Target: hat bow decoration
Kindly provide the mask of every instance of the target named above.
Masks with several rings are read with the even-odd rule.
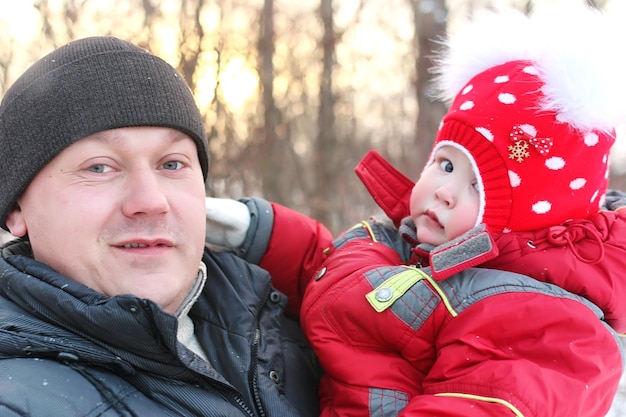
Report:
[[[529,150],[529,145],[538,151],[540,155],[545,156],[549,154],[554,144],[552,138],[541,138],[536,136],[535,129],[531,126],[527,126],[515,125],[510,134],[511,139],[515,144],[508,146],[509,154],[509,158],[515,160],[520,163],[530,156]],[[533,133],[529,133],[530,129]]]

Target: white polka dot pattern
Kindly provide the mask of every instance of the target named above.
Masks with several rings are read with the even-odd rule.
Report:
[[[538,214],[543,214],[547,213],[551,210],[552,206],[550,202],[546,201],[541,201],[534,203],[532,206],[532,211]]]
[[[597,130],[582,132],[563,122],[554,110],[540,110],[544,103],[543,86],[539,68],[527,61],[512,61],[488,69],[472,78],[456,97],[444,119],[436,141],[446,140],[455,142],[464,147],[474,159],[484,190],[484,208],[482,221],[497,231],[509,230],[513,231],[530,230],[562,223],[569,218],[583,218],[598,211],[600,198],[605,192],[608,180],[608,156],[615,137],[606,131]]]
[[[512,104],[516,102],[516,98],[513,94],[507,93],[502,93],[498,95],[498,100],[503,103],[506,104]]]
[[[462,110],[469,110],[473,108],[474,107],[474,103],[471,101],[467,101],[463,103],[460,108]]]
[[[578,178],[570,182],[570,188],[573,190],[578,190],[584,187],[586,183],[586,180],[583,178]]]
[[[494,138],[494,136],[492,132],[488,129],[481,127],[479,127],[475,129],[478,132],[488,140],[491,142],[493,142]]]
[[[509,176],[509,179],[512,187],[518,187],[521,183],[521,179],[519,175],[512,171],[510,171],[508,172]]]
[[[584,142],[588,147],[594,146],[598,144],[599,138],[597,134],[593,132],[591,132],[584,135]]]
[[[469,93],[473,88],[472,84],[468,85],[462,90],[461,94],[464,95]]]
[[[565,162],[563,158],[559,157],[551,157],[547,159],[545,164],[548,169],[553,170],[558,170],[562,169],[565,165]]]

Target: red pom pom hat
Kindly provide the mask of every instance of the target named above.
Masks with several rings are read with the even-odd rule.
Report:
[[[438,87],[445,99],[459,84],[447,114],[443,118],[431,155],[441,146],[452,145],[465,152],[474,165],[481,194],[481,204],[477,223],[485,223],[493,232],[526,231],[560,224],[568,220],[590,217],[600,209],[608,186],[608,167],[611,148],[615,141],[615,126],[623,115],[613,110],[607,115],[604,107],[622,99],[611,95],[626,91],[621,80],[619,85],[601,82],[594,89],[576,83],[580,66],[585,67],[580,77],[590,76],[587,67],[596,66],[599,78],[607,67],[594,61],[594,55],[586,56],[574,44],[568,50],[564,36],[572,31],[558,31],[550,25],[550,33],[542,32],[536,21],[526,16],[509,14],[509,19],[500,15],[478,19],[459,35],[465,39],[460,43],[449,42],[439,68]],[[507,46],[506,40],[494,35],[497,27],[506,32],[532,30],[537,37],[517,38]],[[520,59],[514,59],[516,46],[522,45]],[[596,97],[586,98],[586,94],[595,94],[606,99],[599,102]],[[466,44],[473,40],[483,42],[480,46]],[[590,23],[589,14],[586,10],[585,22]],[[578,38],[574,36],[568,43],[575,43]],[[550,46],[560,53],[550,52]],[[550,20],[542,20],[544,27]],[[489,44],[497,44],[489,51]]]

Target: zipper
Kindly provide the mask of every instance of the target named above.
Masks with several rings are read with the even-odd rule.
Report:
[[[258,384],[257,364],[258,362],[258,350],[260,342],[260,329],[259,322],[257,319],[256,324],[255,334],[252,345],[252,356],[250,378],[250,386],[253,396],[254,401],[260,417],[265,417],[265,413],[262,404]]]
[[[258,372],[257,368],[258,360],[258,351],[261,337],[260,320],[258,316],[255,319],[255,332],[251,347],[251,366],[249,372],[250,380],[249,378],[250,387],[255,405],[260,417],[266,417],[266,414],[264,410],[260,395],[260,392],[258,384]],[[260,315],[268,301],[273,288],[269,285],[262,302],[258,315]]]
[[[231,390],[231,397],[234,401],[248,416],[253,417],[257,417],[254,413],[248,406],[243,399],[237,392],[232,392]]]
[[[238,392],[216,380],[210,380],[212,385],[228,390],[229,396],[235,404],[239,406],[249,417],[267,417],[261,398],[258,382],[258,374],[257,370],[258,360],[258,353],[261,336],[260,321],[258,317],[255,318],[255,331],[251,346],[251,363],[249,371],[249,385],[253,399],[255,408],[258,414],[255,414]],[[273,289],[271,285],[263,298],[261,306],[265,306]],[[263,307],[258,310],[262,311]]]
[[[247,416],[252,417],[257,417],[253,410],[252,410],[238,392],[231,387],[216,380],[210,379],[208,380],[199,380],[197,384],[200,386],[210,386],[216,389],[216,393],[221,397],[227,402],[236,406],[242,410]]]

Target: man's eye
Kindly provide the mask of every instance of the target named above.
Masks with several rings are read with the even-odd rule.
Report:
[[[183,166],[183,164],[181,162],[177,161],[169,161],[163,164],[163,168],[167,170],[177,170],[182,168]]]
[[[453,172],[453,170],[454,168],[452,163],[448,160],[442,160],[439,164],[443,171],[449,173]]]
[[[89,167],[88,168],[89,171],[95,173],[103,173],[107,171],[107,165],[101,164],[97,164]]]

